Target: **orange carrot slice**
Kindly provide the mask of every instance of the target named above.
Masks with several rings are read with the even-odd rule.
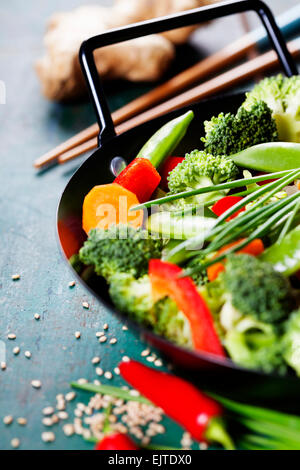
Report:
[[[141,210],[133,212],[129,212],[129,209],[133,206],[139,204],[139,202],[135,194],[116,183],[112,183],[110,184],[94,186],[84,199],[82,223],[84,231],[88,234],[91,229],[95,228],[106,229],[113,224],[127,224],[136,228],[142,225],[143,219],[143,211]]]

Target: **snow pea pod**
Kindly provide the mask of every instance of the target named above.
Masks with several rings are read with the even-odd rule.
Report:
[[[265,143],[256,145],[248,148],[236,154],[229,156],[237,165],[242,167],[265,172],[273,172],[300,168],[300,143],[284,142],[273,142],[271,143]]]
[[[260,257],[261,260],[268,262],[273,265],[274,269],[280,272],[286,276],[290,276],[296,272],[300,269],[300,225],[298,225],[285,236],[281,241],[277,242],[270,247],[265,250]]]
[[[184,136],[195,114],[190,110],[184,114],[168,122],[155,133],[146,143],[138,153],[137,158],[145,158],[151,161],[152,165],[156,168],[161,165],[165,158],[172,153]]]

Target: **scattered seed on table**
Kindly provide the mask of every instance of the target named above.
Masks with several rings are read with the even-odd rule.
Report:
[[[51,419],[52,419],[52,423],[55,424],[59,422],[59,419],[57,415],[55,414],[54,414]]]
[[[25,355],[26,358],[30,359],[31,357],[32,356],[30,351],[25,351],[24,355]]]
[[[109,341],[111,345],[116,344],[117,343],[117,339],[115,338],[111,338],[113,339],[109,339],[111,340]]]
[[[75,432],[75,430],[73,424],[69,423],[63,426],[63,430],[64,434],[68,437],[73,435]]]
[[[137,390],[132,389],[134,390],[130,390],[130,392],[129,392],[131,396],[137,397],[141,395],[140,394]]]
[[[13,438],[11,441],[11,446],[14,448],[18,448],[20,445],[20,440],[17,438]]]
[[[141,352],[141,356],[144,357],[148,356],[150,354],[150,350],[148,349],[146,349]]]
[[[122,361],[127,362],[131,361],[129,360],[131,359],[127,356],[123,356]]]
[[[1,368],[3,371],[6,370],[6,366],[7,368],[6,362],[1,362]]]
[[[82,384],[80,385],[88,383],[88,380],[84,378],[81,378],[77,380],[78,384]]]
[[[146,356],[146,360],[149,362],[154,362],[155,360],[156,359],[152,356],[148,356],[147,358]]]
[[[22,417],[20,417],[17,419],[17,423],[22,426],[26,426],[27,424],[27,419]]]
[[[103,336],[104,336],[104,332],[100,331],[102,332],[99,331],[97,332],[96,333],[96,337],[99,338]]]
[[[79,409],[78,408],[74,410],[74,414],[77,418],[81,418],[83,416],[83,412]]]
[[[15,340],[16,339],[16,335],[12,333],[8,334],[7,338],[10,340]]]
[[[32,380],[31,383],[32,387],[37,389],[41,388],[42,384],[40,380]]]
[[[88,302],[82,302],[82,304],[83,308],[88,309],[89,309],[89,305]]]
[[[53,425],[54,424],[53,421],[52,417],[44,417],[42,420],[42,424],[45,426],[49,427]]]
[[[20,348],[19,347],[15,347],[13,350],[13,354],[16,355],[18,355],[20,352]]]
[[[71,281],[71,283],[70,281],[68,285],[69,287],[70,288],[74,287],[76,283],[74,282],[76,281]]]
[[[76,331],[75,333],[75,337],[76,339],[80,339],[81,336],[81,332],[80,331]]]
[[[64,420],[68,419],[68,413],[65,411],[59,411],[58,414],[58,418],[62,420]]]
[[[65,399],[69,402],[73,400],[76,396],[76,393],[74,391],[70,391],[72,392],[68,392],[65,396]]]
[[[115,369],[114,367],[114,372],[116,375],[120,375],[120,370],[117,366]]]
[[[157,359],[154,361],[154,365],[157,367],[161,367],[163,365],[161,360],[159,359]]]
[[[77,405],[77,408],[82,411],[84,412],[86,407],[84,403],[79,402]]]
[[[100,357],[94,356],[96,357],[93,357],[91,361],[93,365],[94,364],[99,364],[101,360]]]
[[[128,331],[128,327],[125,325],[123,325],[122,328],[123,331]]]
[[[106,336],[102,336],[99,338],[99,342],[102,343],[106,342],[107,341],[107,337]]]
[[[110,327],[109,326],[106,322],[103,326],[103,329],[106,330]]]
[[[11,277],[13,281],[15,281],[20,280],[21,276],[20,274],[13,274],[15,275],[11,275],[13,276]]]
[[[54,409],[52,406],[47,406],[49,407],[45,407],[43,410],[43,414],[46,416],[48,416],[53,414],[55,410]]]
[[[66,407],[66,405],[65,400],[58,400],[56,407],[57,410],[60,411],[64,411]]]
[[[96,378],[93,382],[94,384],[100,386],[101,384],[102,383],[98,380]]]
[[[40,318],[40,314],[36,313],[34,315],[34,319],[37,320],[41,319]]]
[[[102,376],[104,372],[102,368],[98,367],[95,369],[95,371],[98,376]]]
[[[104,377],[109,380],[112,379],[113,376],[111,372],[110,371],[106,371],[104,374]]]
[[[41,436],[41,437],[44,442],[54,442],[55,440],[55,434],[52,432],[43,432]]]
[[[13,417],[11,415],[7,415],[9,416],[5,416],[3,419],[3,423],[6,425],[8,425],[12,424],[13,420]]]

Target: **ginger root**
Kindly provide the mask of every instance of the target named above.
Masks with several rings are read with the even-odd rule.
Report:
[[[61,101],[68,101],[85,95],[86,89],[78,58],[78,52],[81,44],[85,39],[99,34],[109,29],[126,25],[130,23],[177,12],[211,3],[217,0],[115,0],[114,5],[110,8],[98,6],[83,6],[72,11],[54,14],[50,20],[44,39],[46,54],[36,62],[36,70],[42,85],[43,94],[50,100]],[[175,56],[175,45],[185,42],[195,27],[188,27],[165,33],[161,35],[151,35],[99,49],[95,53],[95,59],[98,71],[103,79],[123,78],[133,81],[154,81],[161,77]]]

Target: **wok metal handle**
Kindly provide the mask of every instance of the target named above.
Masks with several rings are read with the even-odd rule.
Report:
[[[114,126],[111,115],[100,78],[97,71],[93,54],[96,49],[117,43],[152,34],[159,33],[212,20],[217,18],[247,11],[255,11],[261,20],[266,30],[273,48],[276,52],[279,60],[287,76],[296,75],[298,74],[297,68],[293,59],[287,48],[285,41],[275,21],[273,14],[267,5],[262,0],[234,0],[221,3],[217,5],[212,5],[182,12],[176,14],[150,20],[130,25],[122,28],[114,29],[84,41],[80,49],[79,56],[82,69],[88,85],[90,95],[95,109],[98,122],[100,127],[99,142],[99,146],[105,142],[109,141],[116,135]]]

